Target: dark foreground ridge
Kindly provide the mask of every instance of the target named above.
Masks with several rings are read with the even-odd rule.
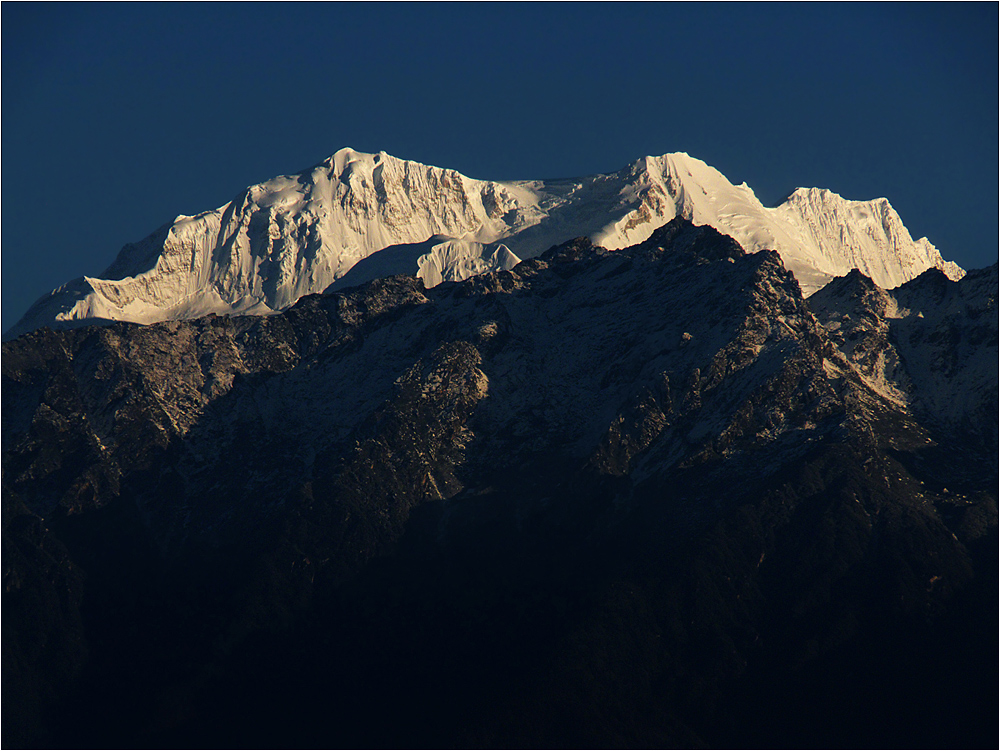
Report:
[[[987,747],[997,743],[997,324],[995,267],[956,283],[922,278],[888,294],[856,275],[837,280],[807,304],[775,252],[750,255],[717,231],[675,220],[640,245],[611,253],[578,239],[508,270],[427,290],[413,277],[393,277],[302,301],[282,315],[38,331],[3,345],[3,746],[338,747]],[[951,393],[951,409],[933,395]]]

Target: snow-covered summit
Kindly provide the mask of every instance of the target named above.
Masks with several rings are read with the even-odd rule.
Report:
[[[774,212],[800,231],[800,247],[809,251],[803,261],[812,263],[820,272],[837,276],[845,274],[852,269],[859,269],[883,288],[894,288],[914,278],[929,268],[939,268],[952,280],[961,279],[965,272],[955,263],[944,261],[937,249],[925,238],[914,240],[897,213],[885,198],[863,201],[848,200],[829,190],[816,188],[799,188]]]
[[[429,286],[516,264],[572,237],[585,236],[611,250],[642,242],[677,215],[733,236],[748,251],[776,249],[808,294],[855,267],[884,287],[894,287],[935,266],[955,280],[965,272],[945,260],[925,238],[914,241],[887,200],[849,201],[827,190],[799,189],[778,208],[765,208],[746,184],[734,186],[718,170],[684,153],[645,157],[614,173],[567,180],[497,182],[473,179],[451,170],[345,148],[310,169],[249,187],[224,206],[192,216],[180,216],[138,243],[126,245],[102,276],[76,279],[39,300],[8,334],[18,334],[46,325],[70,325],[97,320],[124,320],[142,323],[228,313],[266,314],[285,309],[305,295],[348,284],[348,272],[366,259],[365,272],[350,275],[357,279],[391,273],[416,273]]]

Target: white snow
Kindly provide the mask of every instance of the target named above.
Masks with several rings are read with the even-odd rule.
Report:
[[[468,178],[455,171],[398,159],[385,153],[370,154],[344,149],[309,170],[249,187],[228,205],[193,216],[178,216],[169,227],[124,248],[102,278],[86,277],[67,284],[36,303],[11,333],[22,333],[54,321],[100,318],[145,323],[217,313],[268,313],[285,309],[306,295],[392,273],[418,274],[427,286],[513,265],[566,240],[585,235],[611,250],[643,242],[655,229],[679,215],[734,236],[749,252],[776,249],[808,294],[855,266],[884,287],[894,287],[935,265],[954,279],[962,276],[961,268],[946,262],[925,238],[914,241],[887,200],[849,201],[827,190],[799,189],[779,208],[765,208],[746,184],[734,186],[717,170],[683,153],[643,158],[615,173],[573,180],[493,182]]]
[[[424,242],[391,246],[375,252],[360,261],[330,286],[330,292],[365,283],[374,279],[400,274],[412,274],[422,279],[426,287],[433,287],[445,281],[460,281],[472,276],[495,270],[513,268],[521,260],[502,244],[486,245],[470,240],[462,240],[436,235]]]

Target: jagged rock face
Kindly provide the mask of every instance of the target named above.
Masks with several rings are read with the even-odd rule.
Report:
[[[998,368],[997,265],[972,272],[956,283],[950,280],[941,272],[933,269],[894,290],[886,291],[857,271],[835,281],[811,297],[808,303],[835,343],[875,390],[907,406],[913,413],[959,435],[972,438],[982,449],[983,460],[996,469],[997,441],[997,372]]]
[[[384,153],[366,154],[344,149],[311,169],[248,188],[227,205],[193,216],[180,216],[139,243],[126,245],[103,276],[75,279],[37,302],[7,335],[17,335],[44,326],[64,327],[87,322],[118,320],[147,323],[217,314],[268,314],[288,308],[303,296],[395,274],[417,274],[429,286],[515,265],[573,237],[586,236],[608,249],[621,249],[646,240],[654,230],[678,216],[732,235],[747,251],[776,250],[808,294],[852,268],[859,268],[884,287],[895,287],[929,268],[940,268],[951,278],[961,278],[962,269],[945,261],[926,238],[914,241],[887,200],[849,201],[827,190],[800,189],[778,208],[765,208],[747,185],[733,186],[719,171],[683,153],[643,158],[615,173],[570,180],[496,182],[471,179],[454,171],[398,159]]]
[[[891,370],[893,300],[933,298],[924,279],[888,296],[858,275],[833,283],[813,313],[777,252],[754,253],[713,229],[676,218],[631,247],[611,252],[583,236],[513,267],[429,289],[416,277],[390,277],[327,295],[309,295],[282,314],[35,332],[3,346],[5,582],[68,581],[59,605],[26,602],[22,584],[5,590],[5,598],[68,645],[83,631],[90,658],[83,672],[28,674],[26,706],[57,712],[63,724],[21,724],[19,737],[58,744],[69,731],[96,744],[319,745],[332,723],[344,745],[695,745],[804,743],[822,726],[847,746],[866,738],[981,738],[982,724],[937,728],[906,710],[917,697],[960,707],[996,704],[978,685],[989,662],[961,650],[994,646],[995,586],[996,480],[996,464],[957,480],[942,464],[975,456],[973,432],[943,460],[927,447],[944,440],[943,426],[912,406],[924,387],[905,349]],[[937,298],[936,309],[996,326],[994,282],[975,274]],[[909,337],[933,345],[935,362],[968,355],[962,335]],[[893,392],[872,388],[875,364],[898,377]],[[879,698],[884,710],[875,726],[861,708]],[[830,312],[846,299],[858,301],[865,314]],[[66,560],[6,551],[57,550],[67,549]],[[913,659],[932,680],[900,673]],[[934,377],[955,382],[963,370],[943,368]],[[35,688],[72,682],[53,698]]]
[[[501,346],[484,378],[495,383],[490,400],[476,412],[486,443],[509,434],[512,439],[484,452],[508,462],[528,462],[571,440],[578,452],[598,443],[616,409],[642,393],[635,380],[686,394],[682,413],[696,407],[707,422],[703,399],[731,369],[756,360],[769,337],[792,338],[814,324],[799,301],[794,313],[808,317],[789,330],[790,320],[769,321],[772,305],[784,313],[799,290],[773,252],[747,259],[736,242],[709,229],[673,222],[630,252],[614,255],[584,239],[562,246],[508,274],[491,275],[432,295],[414,278],[394,277],[329,298],[308,298],[282,317],[204,319],[191,323],[171,322],[144,328],[92,328],[62,335],[43,330],[11,348],[4,362],[11,379],[11,402],[20,405],[15,386],[44,379],[43,408],[31,414],[12,405],[7,434],[72,436],[80,448],[61,450],[94,469],[86,481],[69,487],[62,498],[41,490],[49,456],[30,438],[14,466],[13,483],[24,483],[27,503],[38,513],[50,513],[57,504],[76,511],[117,491],[123,465],[146,467],[150,453],[185,446],[170,469],[214,503],[184,512],[185,524],[199,530],[215,529],[221,519],[210,518],[191,526],[191,519],[217,506],[229,512],[263,493],[253,480],[200,487],[197,479],[218,462],[240,466],[247,451],[257,454],[248,472],[283,488],[294,478],[313,477],[317,453],[344,451],[379,405],[396,398],[410,372],[451,338],[489,352]],[[722,426],[735,405],[766,373],[727,393],[714,418]],[[723,313],[707,291],[728,287],[742,290]],[[233,384],[266,376],[266,394],[247,394]],[[409,325],[368,328],[414,308]],[[771,287],[770,274],[781,280],[783,299]],[[291,463],[285,445],[301,446]],[[317,405],[316,394],[329,395]]]

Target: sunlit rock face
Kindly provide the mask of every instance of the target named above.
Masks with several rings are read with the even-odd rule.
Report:
[[[44,326],[70,326],[85,322],[120,320],[142,323],[199,317],[208,314],[269,314],[286,309],[303,296],[390,274],[416,274],[429,286],[513,266],[573,237],[586,236],[607,249],[621,249],[647,239],[654,230],[678,216],[733,236],[747,251],[776,250],[807,295],[855,267],[885,288],[898,286],[929,268],[940,268],[953,280],[964,272],[944,259],[925,238],[914,241],[887,200],[851,201],[823,189],[799,189],[778,208],[765,208],[747,185],[734,186],[714,168],[683,153],[644,158],[617,172],[569,180],[530,180],[503,182],[472,179],[450,170],[398,159],[382,152],[370,155],[345,148],[309,170],[250,187],[225,206],[193,216],[181,216],[140,242],[124,246],[114,264],[100,276],[75,279],[38,301],[7,335],[16,335]],[[363,261],[364,269],[350,274]]]

